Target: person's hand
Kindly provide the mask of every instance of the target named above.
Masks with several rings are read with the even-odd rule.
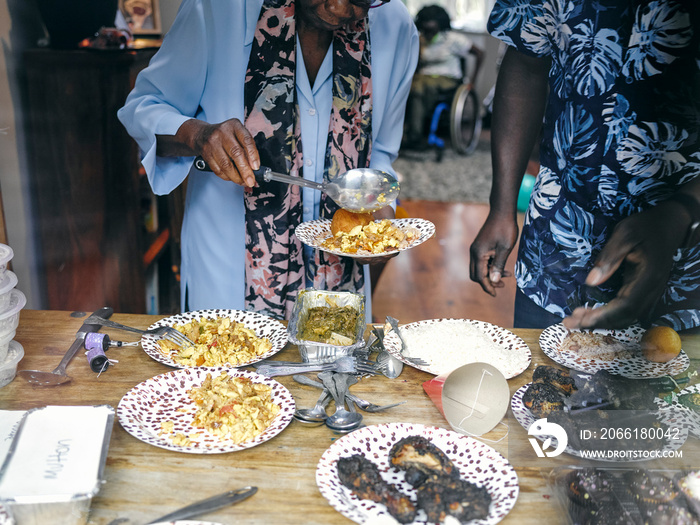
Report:
[[[182,127],[188,126],[184,131],[187,135],[187,142],[190,148],[207,162],[211,170],[219,177],[224,180],[229,180],[242,186],[253,187],[256,183],[253,171],[260,167],[259,154],[252,135],[238,119],[231,119],[218,124],[209,124],[193,119],[186,122]]]
[[[642,320],[646,320],[665,289],[672,268],[674,256],[683,239],[687,226],[686,220],[677,206],[662,203],[652,209],[629,216],[618,223],[608,241],[601,251],[587,277],[585,285],[598,286],[608,280],[619,267],[623,270],[623,283],[615,298],[605,305],[597,308],[578,307],[562,322],[568,328],[623,328]]]
[[[504,270],[507,259],[516,243],[518,234],[518,227],[516,219],[508,217],[489,214],[487,219],[470,248],[470,276],[471,280],[479,283],[484,291],[492,296],[496,296],[496,290],[505,286],[502,278],[511,276],[510,272]]]

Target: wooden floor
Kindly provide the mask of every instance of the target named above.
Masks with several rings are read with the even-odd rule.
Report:
[[[425,218],[436,225],[436,236],[417,247],[403,252],[389,261],[379,280],[373,295],[373,316],[377,322],[382,321],[389,315],[398,319],[402,324],[421,320],[441,318],[460,318],[486,321],[502,327],[512,327],[515,283],[512,277],[506,279],[506,287],[499,290],[496,298],[491,297],[469,278],[469,248],[487,216],[488,204],[434,202],[430,201],[402,201],[402,205],[411,217]],[[508,261],[506,268],[512,273],[515,259],[515,250]]]

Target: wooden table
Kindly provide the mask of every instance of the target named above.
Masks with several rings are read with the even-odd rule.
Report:
[[[105,483],[91,505],[90,523],[102,525],[118,517],[128,517],[132,524],[145,523],[184,505],[224,491],[250,485],[258,486],[259,493],[245,501],[200,518],[223,523],[269,524],[352,523],[332,508],[318,490],[315,479],[317,462],[326,449],[339,437],[325,427],[309,428],[293,421],[279,435],[257,447],[227,454],[200,455],[173,452],[149,445],[133,437],[115,422],[105,472]],[[23,410],[50,405],[86,405],[109,404],[116,408],[122,396],[137,383],[173,369],[151,359],[140,347],[110,348],[109,355],[120,362],[99,376],[91,371],[81,351],[67,368],[72,382],[56,387],[33,387],[20,377],[0,390],[0,409]],[[398,379],[390,380],[382,376],[364,379],[351,388],[357,395],[381,404],[408,401],[403,405],[378,414],[363,413],[367,425],[394,422],[417,423],[449,428],[448,423],[422,389],[422,383],[434,376],[407,366]],[[68,311],[23,310],[15,339],[23,345],[26,353],[18,369],[53,370],[72,342],[83,318]],[[562,523],[560,511],[546,484],[545,475],[550,469],[516,466],[521,489],[516,505],[502,524]],[[538,347],[539,330],[513,330],[527,343],[533,354],[533,363],[526,372],[509,381],[511,392],[530,381],[533,368],[538,364],[553,364]],[[298,406],[312,406],[319,394],[319,390],[298,384],[290,377],[277,377],[293,394]],[[524,431],[509,413],[505,421],[511,429],[508,438],[492,446],[507,458],[509,450],[508,443],[516,438],[527,443]],[[144,315],[116,314],[111,318],[126,325],[145,328],[161,317]],[[695,359],[691,367],[697,367],[700,350],[699,336],[684,340],[684,348]],[[290,345],[274,358],[285,360],[299,360],[298,349]],[[135,335],[104,328],[113,340],[135,341]],[[575,463],[568,455],[561,463]],[[486,436],[497,438],[496,429]]]

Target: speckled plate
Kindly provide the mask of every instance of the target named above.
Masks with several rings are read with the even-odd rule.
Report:
[[[459,469],[462,479],[486,488],[492,499],[488,518],[473,521],[469,524],[495,524],[502,520],[515,505],[519,491],[517,474],[510,463],[492,448],[479,441],[459,433],[436,427],[405,423],[391,423],[365,427],[344,436],[336,441],[324,452],[317,466],[316,481],[321,493],[339,513],[357,523],[363,523],[371,518],[389,515],[384,505],[368,500],[361,500],[341,483],[337,474],[337,461],[342,457],[361,454],[378,466],[385,480],[395,485],[415,502],[415,489],[404,480],[404,473],[390,466],[388,453],[392,445],[402,438],[414,435],[424,436],[429,439],[447,455]],[[420,510],[414,523],[427,523],[425,513]]]
[[[687,428],[678,424],[674,417],[675,411],[671,405],[658,398],[654,400],[658,408],[657,418],[659,422],[666,424],[671,429],[678,429],[677,433],[674,431],[673,439],[669,440],[666,444],[660,451],[662,454],[671,452],[680,449],[686,441],[688,434]],[[515,418],[525,430],[528,430],[533,423],[538,420],[523,403],[522,399],[525,392],[531,383],[529,383],[519,388],[513,395],[511,399],[511,408]],[[595,460],[605,462],[623,462],[648,461],[649,457],[629,458],[625,460],[620,458],[610,458],[600,457]],[[564,450],[568,454],[579,457],[583,457],[582,452],[571,447],[567,446]],[[545,436],[552,439],[551,449],[554,450],[557,446],[557,438],[550,436]],[[539,441],[544,441],[545,437],[533,434]]]
[[[220,317],[228,317],[233,321],[241,323],[247,328],[252,329],[259,338],[267,337],[272,344],[272,348],[267,352],[248,361],[230,366],[235,367],[243,367],[270,357],[283,349],[288,341],[286,327],[280,322],[270,317],[255,312],[225,309],[208,309],[181,313],[160,320],[149,327],[151,329],[161,326],[169,326],[182,325],[195,320],[199,320],[204,318],[213,319]],[[151,335],[144,335],[141,340],[141,344],[145,352],[153,359],[166,365],[177,368],[187,368],[186,366],[178,363],[174,360],[177,350],[166,352],[157,344],[158,339]]]
[[[540,347],[547,356],[556,362],[568,368],[584,372],[593,373],[604,370],[633,379],[645,379],[659,377],[668,375],[673,376],[680,374],[689,367],[690,362],[686,353],[682,349],[679,356],[666,363],[658,363],[650,362],[643,357],[640,350],[639,354],[630,358],[607,361],[580,357],[574,354],[559,351],[562,342],[568,333],[568,329],[561,324],[556,324],[550,326],[542,331],[539,340]],[[625,329],[617,330],[609,330],[597,329],[590,332],[610,335],[624,342],[638,342],[645,331],[642,327],[636,325]]]
[[[326,252],[345,257],[356,258],[361,258],[384,257],[389,254],[395,252],[387,252],[379,254],[350,254],[335,250],[330,250],[321,246],[323,242],[331,236],[331,221],[326,219],[303,222],[296,228],[295,233],[301,242],[309,246]],[[415,228],[420,232],[419,236],[411,244],[404,248],[397,250],[402,251],[416,247],[432,237],[435,233],[435,227],[433,223],[427,220],[418,218],[407,218],[405,219],[395,219],[391,220],[392,225],[400,229]]]
[[[294,398],[288,390],[278,382],[250,371],[221,367],[217,368],[190,368],[175,370],[156,376],[137,385],[125,394],[120,401],[117,408],[117,416],[122,427],[135,437],[149,444],[173,451],[200,454],[208,454],[234,452],[259,445],[279,434],[291,421],[295,408]],[[217,377],[225,371],[231,377],[245,377],[256,383],[261,383],[272,387],[272,400],[282,408],[267,429],[253,440],[238,444],[230,440],[223,439],[205,430],[193,427],[192,423],[197,407],[187,394],[190,389],[200,386],[210,372],[213,377]],[[175,433],[182,433],[189,436],[193,432],[199,433],[197,437],[190,437],[192,446],[182,446],[173,444],[169,436]],[[173,432],[161,435],[161,424],[168,421],[174,421]]]
[[[691,434],[699,439],[700,439],[700,412],[684,405],[678,402],[678,397],[687,394],[700,394],[700,383],[686,387],[677,393],[672,395],[672,400],[671,405],[677,410],[677,422],[686,427]]]
[[[532,359],[531,351],[525,342],[515,334],[501,327],[481,321],[462,319],[435,319],[421,321],[399,326],[402,334],[407,333],[418,328],[425,327],[432,327],[438,332],[451,324],[468,325],[478,329],[507,351],[510,361],[505,369],[502,363],[497,362],[485,361],[498,369],[508,379],[515,377],[527,369]],[[392,330],[385,334],[384,345],[389,353],[404,363],[413,367],[435,375],[441,375],[450,372],[454,367],[448,367],[440,363],[436,348],[424,349],[407,349],[404,356],[401,352],[401,343],[395,332]],[[421,366],[413,364],[407,357],[420,358],[428,362],[429,366]],[[465,360],[460,366],[474,361]]]

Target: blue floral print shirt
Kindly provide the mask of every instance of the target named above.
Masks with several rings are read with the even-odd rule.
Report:
[[[700,175],[700,21],[698,0],[674,1],[498,0],[489,18],[489,33],[526,55],[550,58],[549,93],[540,150],[540,168],[523,228],[516,268],[517,286],[538,305],[563,318],[578,306],[604,304],[614,297],[622,279],[619,273],[599,289],[583,285],[594,259],[620,219],[646,209],[669,197],[679,186]],[[678,251],[668,285],[650,320],[655,324],[666,324],[680,330],[700,325],[700,246]]]

